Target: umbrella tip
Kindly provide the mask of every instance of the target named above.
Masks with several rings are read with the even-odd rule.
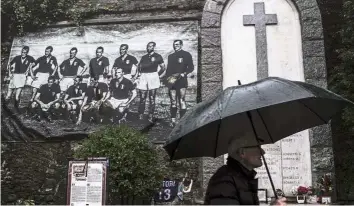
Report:
[[[242,85],[240,80],[238,80],[238,85]]]

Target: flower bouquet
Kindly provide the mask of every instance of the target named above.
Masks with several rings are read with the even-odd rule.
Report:
[[[306,198],[309,193],[311,194],[312,192],[310,189],[310,188],[304,186],[300,186],[296,187],[296,186],[291,189],[293,190],[291,190],[294,195],[296,195],[297,202],[300,204],[302,204],[306,202]]]
[[[299,186],[297,189],[297,194],[300,195],[307,195],[309,191],[309,189],[308,188],[303,186]]]

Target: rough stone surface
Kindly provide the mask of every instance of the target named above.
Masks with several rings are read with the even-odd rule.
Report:
[[[319,8],[316,6],[315,6],[302,10],[301,11],[301,19],[302,21],[315,20],[321,20],[321,14]]]
[[[310,143],[312,148],[319,147],[328,147],[332,146],[332,142],[331,133],[330,124],[325,125],[319,126],[318,126],[311,129],[310,132]]]
[[[202,48],[202,52],[201,61],[202,67],[203,69],[203,65],[209,65],[214,64],[221,65],[221,61],[222,57],[221,48],[219,47],[216,47],[212,48]]]
[[[314,8],[318,8],[318,6],[316,0],[293,0],[293,1],[299,10],[301,14],[302,11],[304,11],[308,9]]]
[[[333,151],[331,147],[322,147],[320,148],[311,148],[312,163],[312,170],[315,172],[321,172],[332,171],[334,170],[333,155]]]
[[[310,79],[315,79],[326,78],[327,76],[326,66],[325,61],[325,57],[307,57],[309,58],[305,58],[303,61],[304,68],[305,78]]]
[[[304,57],[325,57],[324,47],[324,43],[323,40],[314,40],[310,41],[303,41],[303,53]]]
[[[224,2],[222,1],[206,1],[206,3],[204,7],[204,11],[214,13],[221,14],[224,6],[223,7]]]
[[[168,0],[164,1],[156,0],[143,1],[139,0],[123,0],[118,3],[114,0],[94,0],[91,2],[96,2],[97,8],[102,8],[114,6],[117,10],[122,12],[133,11],[145,10],[160,9],[160,10],[165,9],[169,9],[173,10],[180,9],[202,8],[204,5],[204,1],[202,0]]]
[[[204,47],[220,47],[221,43],[220,33],[220,29],[218,28],[205,28],[201,29],[201,43],[203,46]]]
[[[209,12],[203,12],[202,20],[201,25],[201,26],[206,28],[211,27],[220,27],[221,19],[220,14],[213,13]]]
[[[323,31],[321,27],[321,21],[319,20],[316,20],[312,21],[303,21],[303,28],[302,33],[304,41],[305,40],[312,40],[323,39]]]
[[[65,204],[65,198],[66,184],[63,186],[61,179],[66,178],[66,169],[67,155],[70,155],[70,147],[65,143],[38,143],[40,144],[17,143],[13,144],[9,143],[2,143],[2,154],[1,197],[2,204],[11,204],[20,199],[27,200],[34,200],[38,204],[47,204],[51,203],[60,204]],[[65,191],[63,193],[58,191]]]
[[[222,156],[215,158],[206,158],[208,157],[202,158],[202,163],[203,175],[202,179],[203,193],[203,197],[206,189],[210,179],[217,169],[223,165],[224,163],[224,157]]]
[[[312,84],[326,89],[327,87],[327,79],[325,78],[321,78],[317,79],[306,79],[306,82]]]
[[[201,92],[202,90],[202,101],[203,101],[214,96],[218,94],[222,91],[222,82],[203,82],[201,86],[202,87]]]
[[[204,65],[201,71],[202,78],[202,82],[206,83],[209,82],[222,82],[222,70],[220,68],[223,66],[215,64],[213,65]]]

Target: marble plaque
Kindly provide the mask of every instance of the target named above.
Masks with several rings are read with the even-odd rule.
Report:
[[[262,146],[266,153],[265,155],[266,159],[273,181],[274,185],[276,189],[280,189],[287,195],[292,195],[291,191],[292,187],[301,185],[306,186],[311,186],[312,180],[310,154],[309,136],[308,129],[290,136],[272,145],[266,145]],[[256,169],[259,180],[259,188],[266,188],[271,197],[273,194],[272,189],[265,167],[263,166],[260,168]]]

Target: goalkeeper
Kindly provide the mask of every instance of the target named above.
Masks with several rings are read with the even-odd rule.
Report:
[[[187,109],[185,100],[186,90],[188,88],[188,84],[187,75],[194,71],[194,66],[191,54],[189,52],[182,50],[183,44],[183,40],[175,40],[173,43],[173,48],[176,51],[168,56],[168,63],[166,72],[165,76],[166,78],[164,84],[168,87],[169,91],[169,95],[171,103],[170,111],[171,115],[171,122],[170,126],[174,127],[176,123],[177,113],[177,102],[179,106],[179,110],[180,118],[184,115]]]

